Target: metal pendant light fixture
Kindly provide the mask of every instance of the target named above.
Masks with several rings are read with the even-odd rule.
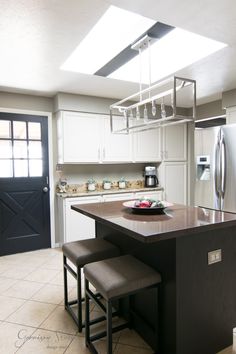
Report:
[[[133,48],[131,49],[138,50],[140,59],[139,62],[140,66],[139,79],[139,91],[132,95],[115,103],[110,106],[110,120],[111,132],[116,133],[126,134],[133,132],[155,129],[163,126],[177,124],[194,121],[196,117],[196,81],[189,79],[174,76],[158,82],[151,86],[151,42],[153,39],[146,35],[131,47]],[[147,88],[143,89],[142,86],[142,51],[148,49],[148,55],[149,59],[148,63],[149,77],[149,84]],[[185,101],[188,101],[187,105],[185,104],[188,108],[192,108],[190,116],[183,115],[179,114],[179,110],[177,106],[177,96],[182,90],[184,93]],[[114,122],[114,116],[123,116],[123,128],[116,129]],[[191,91],[186,94],[186,90],[190,89]]]

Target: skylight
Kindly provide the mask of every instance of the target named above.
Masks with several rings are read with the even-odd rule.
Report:
[[[62,70],[74,71],[87,74],[93,74],[102,67],[119,53],[133,42],[147,30],[154,25],[155,21],[137,14],[118,8],[114,6],[110,6],[104,14],[80,44],[61,67]]]
[[[141,60],[141,79],[142,83],[149,84],[149,66],[151,69],[151,82],[154,82],[160,79],[175,73],[179,70],[188,66],[227,46],[226,44],[202,36],[177,28],[176,28],[151,45],[150,50],[150,58],[151,66],[149,62],[149,54],[147,49],[142,53]],[[139,82],[140,78],[140,59],[138,55],[109,75],[110,78],[134,82]]]

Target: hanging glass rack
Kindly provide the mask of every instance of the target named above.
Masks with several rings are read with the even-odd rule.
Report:
[[[110,107],[110,125],[112,133],[123,134],[154,129],[169,125],[173,125],[188,122],[194,122],[196,117],[196,81],[191,79],[174,76],[166,79],[155,84],[113,104]],[[121,115],[122,119],[122,128],[116,126],[114,118]],[[181,91],[182,93],[181,98],[182,100],[179,105],[177,104]],[[188,107],[185,109],[182,107]]]

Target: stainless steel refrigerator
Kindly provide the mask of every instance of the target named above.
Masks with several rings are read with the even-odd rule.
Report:
[[[217,127],[195,130],[195,150],[196,172],[195,195],[195,205],[232,212],[236,212],[236,124]]]

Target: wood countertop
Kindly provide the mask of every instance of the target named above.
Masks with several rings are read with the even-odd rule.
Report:
[[[72,205],[72,209],[92,218],[98,222],[105,224],[138,240],[144,242],[155,242],[201,232],[221,228],[229,227],[235,225],[236,227],[236,214],[198,207],[191,207],[175,204],[171,207],[165,209],[165,213],[161,214],[156,214],[146,215],[133,213],[131,209],[125,208],[123,205],[123,201],[117,201],[113,202]]]

